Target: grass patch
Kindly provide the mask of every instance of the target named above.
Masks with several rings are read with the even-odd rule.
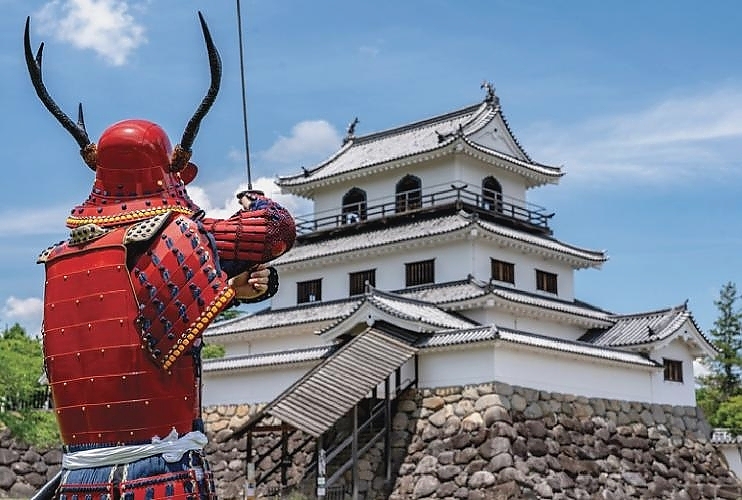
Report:
[[[46,410],[23,410],[0,413],[0,422],[10,430],[14,438],[39,448],[49,448],[61,445],[61,439],[57,422],[53,412]]]

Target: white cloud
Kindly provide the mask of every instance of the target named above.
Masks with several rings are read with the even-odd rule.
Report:
[[[17,322],[26,329],[26,332],[31,336],[36,336],[40,331],[43,308],[43,301],[39,298],[33,297],[22,299],[10,296],[6,301],[2,311],[3,319],[8,326],[13,323]]]
[[[191,199],[201,208],[205,211],[208,217],[219,218],[227,218],[233,214],[241,208],[235,196],[238,192],[248,189],[247,182],[240,184],[229,193],[221,192],[211,196],[204,189],[194,185],[188,185],[188,193]],[[294,216],[306,215],[311,212],[312,208],[311,202],[288,194],[281,194],[273,179],[263,177],[253,181],[253,189],[263,191],[266,196],[280,203]],[[212,203],[211,197],[219,200]]]
[[[709,175],[742,174],[740,159],[742,154],[742,89],[726,87],[706,94],[671,98],[646,108],[566,126],[542,125],[524,141],[535,158],[544,158],[555,163],[565,163],[565,169],[570,179],[593,182],[638,181],[659,182],[686,180]]]
[[[132,51],[146,42],[144,29],[129,12],[130,5],[124,0],[52,0],[43,6],[36,14],[41,32],[49,34],[62,41],[71,43],[75,47],[83,49],[92,49],[111,65],[118,66],[125,64]]]
[[[270,148],[259,155],[265,160],[281,164],[303,162],[314,162],[319,161],[338,149],[342,143],[341,137],[335,128],[326,121],[322,120],[303,121],[293,126],[290,137],[280,136]]]

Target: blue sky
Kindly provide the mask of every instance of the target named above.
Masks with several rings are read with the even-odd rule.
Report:
[[[349,121],[358,116],[357,134],[370,133],[479,102],[481,81],[493,81],[514,134],[535,161],[565,167],[562,183],[529,191],[529,199],[557,213],[551,224],[558,239],[589,248],[606,250],[610,258],[602,270],[578,271],[575,294],[581,299],[622,314],[676,305],[688,299],[697,321],[707,332],[717,315],[713,302],[722,284],[732,280],[742,287],[740,256],[742,245],[742,31],[738,27],[742,6],[735,1],[696,2],[680,0],[605,2],[581,1],[386,1],[363,2],[251,1],[242,1],[248,92],[250,144],[254,181],[270,192],[272,179],[314,164],[337,149]],[[94,176],[78,157],[76,144],[39,103],[29,82],[22,53],[23,23],[31,15],[33,45],[45,40],[44,80],[56,102],[73,118],[78,100],[84,102],[87,130],[94,141],[108,125],[125,118],[147,118],[164,126],[175,144],[208,85],[208,68],[196,12],[202,9],[222,56],[225,74],[220,95],[195,141],[193,161],[201,168],[190,194],[214,216],[233,211],[233,192],[246,183],[235,1],[143,0],[0,0],[0,133],[4,139],[4,193],[0,200],[0,319],[4,325],[18,321],[34,334],[39,330],[44,269],[34,261],[41,250],[66,237],[64,222],[69,210],[88,196]],[[283,199],[299,216],[311,210],[304,200]]]

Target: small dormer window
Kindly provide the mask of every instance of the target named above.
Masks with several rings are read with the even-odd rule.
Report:
[[[396,184],[395,212],[399,213],[420,208],[422,205],[421,182],[420,178],[412,175],[406,175]]]
[[[664,358],[663,360],[664,372],[664,381],[683,382],[683,366],[682,361]]]
[[[358,188],[354,187],[343,196],[342,203],[342,224],[350,224],[367,220],[367,201],[366,192]]]
[[[486,210],[501,212],[503,203],[502,186],[494,177],[488,176],[482,180],[482,194],[483,208]]]

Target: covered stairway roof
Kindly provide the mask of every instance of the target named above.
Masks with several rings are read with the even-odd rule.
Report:
[[[314,437],[319,437],[358,402],[415,354],[418,350],[406,342],[397,339],[377,328],[369,328],[351,340],[323,362],[311,370],[252,418],[242,427],[233,432],[233,439],[245,434],[259,421],[269,415]]]

